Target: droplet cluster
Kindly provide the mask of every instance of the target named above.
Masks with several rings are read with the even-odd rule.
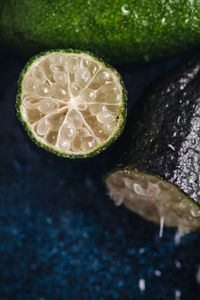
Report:
[[[73,153],[82,154],[91,152],[100,145],[104,144],[115,132],[118,127],[120,120],[121,103],[122,95],[120,84],[116,75],[111,69],[105,67],[90,56],[82,54],[64,54],[59,52],[55,52],[36,60],[29,68],[23,79],[22,86],[23,93],[22,98],[22,113],[24,118],[28,123],[37,139],[59,151],[66,153]]]

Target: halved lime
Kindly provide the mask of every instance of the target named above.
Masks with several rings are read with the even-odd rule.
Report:
[[[124,204],[127,208],[143,217],[147,220],[160,224],[161,230],[164,224],[168,227],[177,227],[180,236],[200,228],[200,208],[198,204],[188,197],[174,185],[157,176],[151,175],[144,172],[140,172],[136,170],[117,169],[106,176],[106,183],[110,196],[114,201],[116,205]]]
[[[74,50],[51,50],[40,54],[32,58],[26,65],[21,74],[18,84],[18,88],[16,108],[18,117],[33,140],[40,146],[60,156],[73,157],[88,157],[96,154],[107,148],[108,145],[119,136],[124,126],[126,115],[126,103],[127,97],[123,82],[117,71],[106,64],[103,61],[88,53]]]

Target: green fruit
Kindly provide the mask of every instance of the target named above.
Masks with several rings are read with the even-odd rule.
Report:
[[[18,117],[24,126],[27,132],[34,142],[43,148],[60,156],[74,158],[78,157],[83,158],[89,157],[99,153],[108,147],[120,134],[124,126],[126,115],[126,105],[127,97],[125,88],[121,78],[117,71],[99,59],[87,52],[69,49],[67,50],[54,50],[43,52],[29,60],[21,73],[18,83],[18,87],[16,107]]]
[[[115,169],[108,174],[106,178],[106,182],[110,195],[117,204],[124,203],[128,208],[137,213],[146,219],[158,223],[164,221],[165,225],[171,227],[178,227],[180,234],[185,234],[200,227],[200,110],[200,60],[197,58],[190,62],[182,69],[172,74],[166,79],[146,98],[144,106],[137,114],[137,121],[135,125],[130,124],[134,117],[130,119],[128,126],[128,130],[120,141],[116,148],[116,160]]]
[[[12,48],[16,47],[20,53],[24,52],[34,54],[44,50],[59,48],[73,48],[91,51],[101,57],[106,57],[111,63],[118,63],[140,61],[144,60],[147,61],[176,53],[192,47],[200,43],[200,8],[199,1],[164,0],[122,0],[90,0],[86,1],[76,0],[53,0],[49,1],[43,0],[7,0],[2,2],[0,9],[0,40]]]

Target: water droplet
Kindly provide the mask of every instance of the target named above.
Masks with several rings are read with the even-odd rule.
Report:
[[[160,220],[160,224],[159,237],[162,238],[163,236],[164,222],[164,217],[161,217]]]
[[[192,139],[191,142],[194,147],[197,143],[197,140],[196,139]]]
[[[127,4],[124,4],[121,8],[122,15],[126,16],[129,15],[130,11],[129,12]]]
[[[180,269],[182,266],[182,264],[177,260],[175,260],[175,264],[176,268]]]
[[[177,120],[177,124],[180,125],[181,125],[181,116],[178,116]]]
[[[168,143],[168,147],[174,151],[175,151],[175,149],[173,145],[169,144]]]
[[[163,25],[166,24],[166,18],[162,18],[161,22]]]
[[[142,278],[141,278],[138,283],[139,288],[141,292],[144,292],[146,288],[145,280]]]
[[[154,272],[155,276],[160,277],[162,274],[160,270],[155,270]]]
[[[175,291],[175,300],[180,300],[181,296],[181,291],[177,289]]]
[[[145,250],[144,248],[140,248],[139,251],[140,254],[142,254],[146,251]]]

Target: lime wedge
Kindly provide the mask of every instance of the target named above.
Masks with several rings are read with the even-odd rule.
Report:
[[[103,150],[114,140],[119,136],[124,126],[126,115],[126,102],[127,98],[125,89],[121,78],[117,71],[87,52],[82,52],[71,50],[51,50],[40,54],[32,58],[26,65],[20,76],[18,84],[18,88],[16,108],[18,117],[24,126],[32,140],[43,148],[60,156],[64,156],[73,158],[78,157],[87,157],[95,155]]]

